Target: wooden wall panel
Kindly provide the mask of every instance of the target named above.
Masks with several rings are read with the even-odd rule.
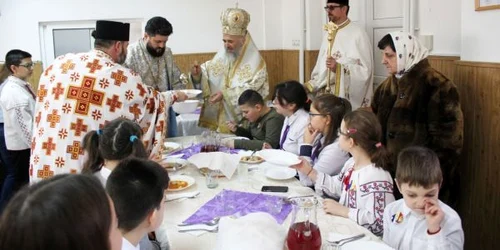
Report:
[[[35,61],[34,64],[33,72],[28,81],[31,85],[33,90],[36,91],[37,91],[40,78],[43,71],[43,67],[42,62],[39,61]],[[0,63],[0,69],[4,68],[3,67],[3,63]]]
[[[309,51],[305,51],[305,63],[304,61],[305,82],[309,81],[310,80],[312,71],[316,64],[317,59],[319,54],[319,50],[307,50]]]
[[[467,62],[457,61],[455,70],[454,79],[460,93],[462,107],[464,114],[464,145],[461,164],[459,171],[461,178],[461,198],[459,208],[459,212],[462,218],[465,235],[466,249],[498,249],[497,235],[500,230],[500,168],[499,164],[500,138],[500,64]]]
[[[456,66],[454,62],[460,60],[460,57],[452,56],[429,56],[428,59],[431,66],[442,73],[447,77],[452,80],[454,79]]]
[[[261,51],[261,55],[265,61],[267,66],[269,85],[269,94],[268,99],[272,98],[274,91],[275,86],[283,80],[283,55],[282,50],[268,50],[264,51]]]

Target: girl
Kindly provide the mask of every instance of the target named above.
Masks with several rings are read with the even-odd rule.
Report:
[[[286,117],[281,132],[279,148],[281,149],[299,155],[299,145],[303,143],[303,139],[304,131],[309,122],[309,117],[308,113],[310,104],[308,102],[307,94],[302,84],[296,81],[289,81],[278,84],[276,87],[273,102],[276,112]],[[264,148],[272,148],[268,143],[264,144]]]
[[[305,161],[293,167],[307,176],[315,183],[315,188],[317,193],[340,198],[339,202],[331,199],[325,199],[323,207],[327,213],[348,218],[367,228],[376,235],[381,235],[383,231],[383,222],[382,218],[385,206],[394,200],[392,179],[386,168],[387,152],[380,142],[382,138],[382,128],[377,118],[372,112],[364,110],[357,110],[346,115],[338,132],[339,136],[339,144],[342,149],[347,151],[353,156],[345,164],[339,175],[335,176],[329,176],[314,169]]]
[[[83,139],[83,145],[88,154],[88,157],[83,166],[82,173],[88,173],[95,174],[101,181],[104,185],[111,172],[118,164],[122,160],[130,156],[147,159],[148,155],[142,141],[142,131],[139,125],[132,121],[124,118],[119,118],[110,122],[101,130],[96,130],[88,132]]]
[[[6,208],[0,220],[0,249],[46,250],[59,249],[85,250],[90,249],[117,250],[121,249],[122,238],[120,233],[113,203],[106,193],[103,187],[95,177],[86,175],[74,175],[64,174],[55,176],[24,188],[14,196]]]
[[[303,143],[300,147],[300,155],[304,157],[309,165],[313,165],[316,171],[329,175],[335,175],[339,173],[342,167],[349,157],[347,152],[343,151],[339,146],[337,131],[339,128],[343,117],[346,113],[351,111],[351,106],[348,100],[330,94],[326,94],[317,97],[313,102],[309,113],[310,119],[310,123],[305,129]],[[303,173],[299,171],[299,178],[302,184],[306,186],[311,186],[315,184],[309,177],[307,172]]]

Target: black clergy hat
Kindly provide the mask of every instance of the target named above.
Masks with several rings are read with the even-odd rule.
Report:
[[[129,23],[123,23],[119,22],[102,20],[98,20],[96,23],[96,30],[92,32],[92,36],[96,39],[108,40],[119,41],[129,41],[130,25]]]
[[[349,0],[327,0],[327,3],[336,3],[342,5],[349,6]]]

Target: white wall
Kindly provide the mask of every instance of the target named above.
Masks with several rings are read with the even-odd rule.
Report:
[[[462,0],[462,35],[461,40],[462,44],[461,53],[461,60],[469,61],[492,62],[500,63],[500,9],[481,11],[476,12],[475,10],[474,1]]]
[[[461,6],[457,0],[418,0],[417,9],[418,13],[417,26],[420,30],[415,34],[422,35],[433,35],[433,48],[430,53],[433,55],[450,55],[459,56],[461,51]],[[474,4],[474,0],[464,0],[471,3]]]
[[[222,39],[220,19],[220,14],[224,9],[235,6],[235,0],[119,0],[68,0],[64,1],[58,0],[3,0],[0,4],[0,32],[2,39],[0,46],[0,55],[5,55],[10,49],[20,48],[31,53],[34,60],[41,60],[40,48],[39,22],[72,21],[105,19],[110,20],[116,19],[142,19],[144,24],[150,18],[157,15],[167,18],[172,24],[174,28],[174,33],[169,39],[168,45],[176,53],[188,53],[211,52],[217,51],[222,45]],[[279,22],[279,16],[270,21],[270,25],[264,25],[264,8],[270,6],[271,12],[277,7],[274,3],[264,4],[264,0],[239,0],[239,7],[243,8],[251,14],[249,29],[258,47],[262,49],[276,49],[281,48],[281,44],[272,39],[265,40],[264,26],[272,32],[273,23]],[[268,2],[277,0],[266,0]],[[273,17],[271,13],[268,17]]]

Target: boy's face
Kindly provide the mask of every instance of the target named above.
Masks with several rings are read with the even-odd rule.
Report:
[[[263,107],[259,104],[253,106],[246,104],[242,105],[239,106],[239,107],[242,112],[243,117],[247,119],[248,121],[253,122],[257,121],[260,117],[260,112],[262,108]]]
[[[149,230],[152,231],[154,231],[158,229],[162,223],[163,221],[166,205],[166,195],[164,194],[163,198],[160,204],[160,208],[158,209],[154,209],[152,213],[149,217],[150,219],[150,226]]]
[[[425,205],[427,200],[438,200],[439,188],[439,184],[434,184],[429,188],[425,188],[421,186],[411,186],[407,183],[403,183],[401,184],[397,182],[397,186],[401,192],[406,205],[415,212],[419,214],[424,214],[425,210]]]

